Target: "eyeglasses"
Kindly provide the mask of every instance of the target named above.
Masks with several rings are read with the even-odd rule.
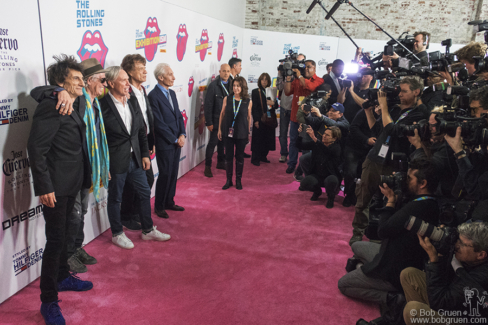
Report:
[[[101,82],[102,84],[106,82],[107,78],[101,78],[100,80],[100,84]]]
[[[459,239],[456,241],[461,245],[459,246],[466,247],[474,247],[473,245],[469,245],[464,243]]]

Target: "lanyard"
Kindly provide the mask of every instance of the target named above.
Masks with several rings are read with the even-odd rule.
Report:
[[[234,126],[236,117],[240,109],[241,104],[242,100],[242,99],[239,100],[239,104],[237,108],[237,109],[236,111],[235,103],[236,99],[235,101],[235,96],[233,96],[233,105],[234,117],[232,125],[232,129]]]
[[[430,199],[435,200],[436,200],[436,198],[428,196],[424,196],[420,197],[414,200],[415,201],[421,201]]]
[[[224,85],[222,81],[221,80],[221,84],[227,95],[228,96],[229,96],[229,92],[228,91]]]
[[[401,115],[395,123],[396,124],[398,123],[408,115],[414,108],[409,110],[408,111]]]

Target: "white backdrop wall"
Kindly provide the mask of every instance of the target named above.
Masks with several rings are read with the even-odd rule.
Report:
[[[338,57],[351,60],[355,50],[347,39],[249,30],[239,27],[240,23],[230,23],[160,0],[138,0],[136,11],[131,0],[24,0],[21,6],[12,1],[3,3],[4,14],[0,30],[0,153],[3,164],[2,182],[0,188],[0,208],[2,227],[0,234],[0,270],[2,277],[0,284],[0,303],[39,277],[45,239],[42,207],[34,194],[26,146],[36,102],[28,95],[33,88],[45,84],[45,68],[53,61],[52,56],[62,53],[73,55],[81,60],[95,56],[105,67],[120,64],[126,54],[139,53],[147,59],[148,79],[145,86],[149,92],[157,84],[152,72],[158,63],[165,62],[172,66],[176,79],[173,89],[177,94],[178,102],[185,119],[187,143],[182,151],[179,177],[203,161],[208,134],[204,124],[203,105],[207,86],[218,73],[220,65],[235,56],[243,59],[241,74],[249,81],[250,90],[256,87],[256,81],[263,71],[275,78],[279,59],[291,48],[306,55],[317,62],[317,74],[321,76],[326,72],[324,67]],[[85,217],[85,244],[110,227],[105,210],[107,193],[103,192],[99,204],[90,196],[88,213]],[[219,1],[222,6],[219,10],[229,16],[244,0]],[[381,51],[384,41],[357,40],[367,50]],[[158,174],[156,161],[152,162],[156,178]]]

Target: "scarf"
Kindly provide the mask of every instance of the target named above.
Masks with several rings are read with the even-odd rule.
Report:
[[[87,108],[83,118],[86,125],[86,132],[87,144],[89,159],[91,164],[93,192],[97,203],[100,199],[100,185],[101,181],[105,188],[108,188],[109,164],[110,164],[108,151],[108,147],[102,114],[100,108],[99,110],[101,141],[100,140],[101,148],[98,148],[97,134],[96,129],[94,111],[92,108],[92,103],[90,97],[83,87],[83,91],[86,101]],[[97,98],[95,98],[96,105],[99,109],[100,106]]]

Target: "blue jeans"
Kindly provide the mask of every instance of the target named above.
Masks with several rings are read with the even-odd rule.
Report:
[[[290,136],[289,155],[288,166],[292,168],[295,168],[297,164],[298,156],[298,149],[295,144],[298,138],[299,133],[298,130],[300,123],[291,121],[290,124]]]
[[[150,194],[150,189],[147,180],[146,173],[142,168],[138,168],[134,159],[131,159],[129,169],[127,172],[120,174],[112,174],[109,182],[107,210],[112,233],[115,236],[120,235],[123,231],[120,214],[123,190],[126,182],[129,182],[140,201],[140,217],[142,229],[144,231],[150,231],[153,227],[153,222],[151,217]]]
[[[290,123],[291,110],[286,110],[282,108],[280,110],[280,133],[279,137],[280,147],[280,155],[284,156],[288,156],[288,131]]]

